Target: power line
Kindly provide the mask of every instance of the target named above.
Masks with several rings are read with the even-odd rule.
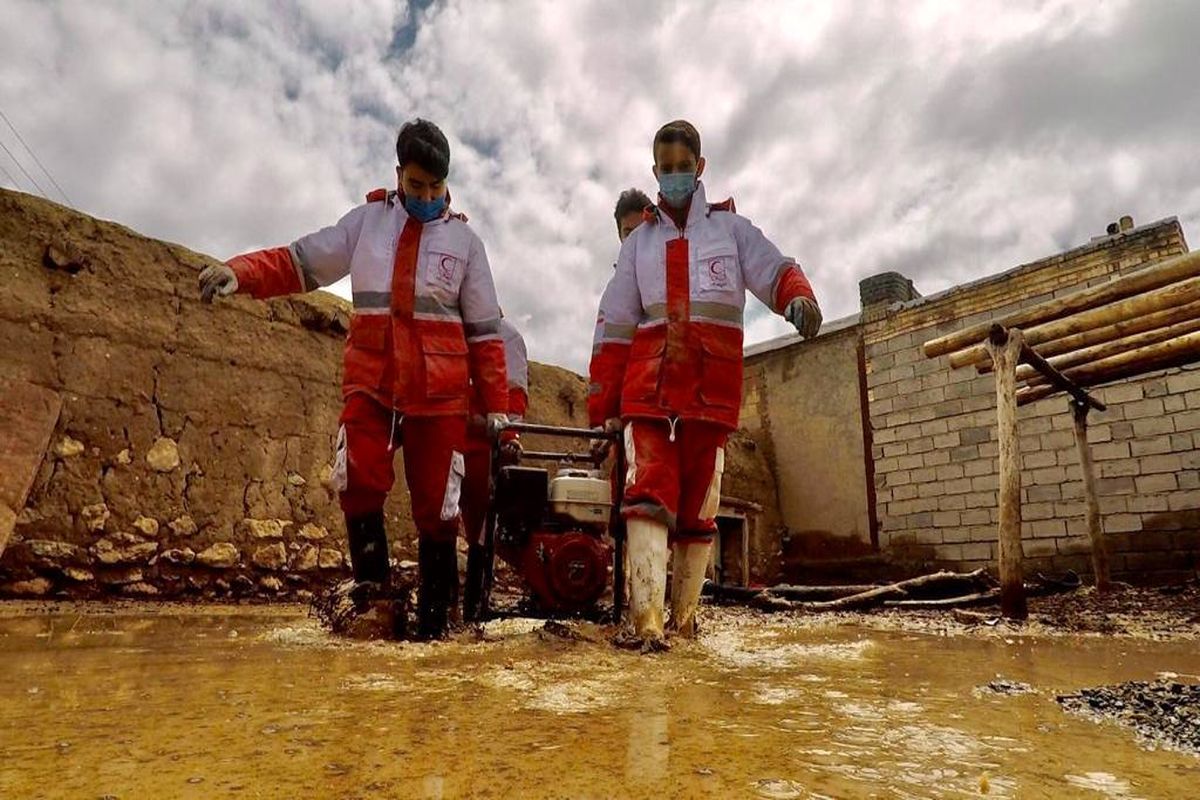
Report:
[[[23,175],[35,186],[44,199],[48,199],[46,193],[33,177],[29,173],[15,156],[1,140],[0,142],[0,149],[4,150],[14,162],[20,170]]]
[[[10,184],[16,189],[20,190],[20,185],[12,174],[0,163],[0,170],[7,178]]]
[[[42,163],[35,153],[29,146],[7,116],[0,109],[0,116],[12,131],[22,145],[41,169],[47,176],[63,198],[66,200],[68,205],[73,205],[70,199],[51,173]]]

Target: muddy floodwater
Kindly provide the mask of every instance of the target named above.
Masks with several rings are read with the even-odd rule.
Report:
[[[947,637],[810,624],[710,610],[701,639],[666,654],[642,657],[588,641],[573,641],[536,633],[537,622],[493,622],[486,641],[427,645],[332,641],[299,608],[121,609],[51,607],[40,612],[0,607],[0,798],[608,798],[612,797],[887,798],[1183,798],[1200,796],[1200,757],[1145,749],[1124,729],[1065,714],[1054,702],[1055,693],[1171,672],[1185,680],[1200,673],[1198,643],[1089,638]],[[999,676],[1033,690],[1010,695],[977,690]]]

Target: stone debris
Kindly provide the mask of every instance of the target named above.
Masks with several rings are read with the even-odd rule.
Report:
[[[83,453],[85,449],[83,443],[69,436],[65,436],[55,445],[54,452],[58,457],[63,459],[75,457]]]
[[[149,597],[158,596],[160,593],[157,587],[144,581],[138,581],[122,585],[121,590],[123,593],[136,596]]]
[[[988,695],[994,695],[1011,696],[1036,693],[1035,689],[1029,684],[997,676],[997,678],[973,689],[973,694],[977,697]]]
[[[274,519],[261,519],[247,518],[243,520],[244,531],[254,538],[259,539],[283,539],[285,527],[292,525],[290,520]]]
[[[123,585],[137,583],[144,581],[144,572],[139,568],[126,568],[124,569],[105,570],[99,574],[98,579],[100,583],[111,585]]]
[[[195,534],[198,529],[197,525],[190,515],[183,515],[168,523],[168,527],[175,536],[185,537],[189,537]]]
[[[168,563],[180,565],[188,565],[194,562],[197,557],[195,552],[190,548],[174,548],[163,551],[159,556],[160,559]]]
[[[325,548],[319,551],[318,564],[321,569],[336,569],[345,565],[345,558],[341,551],[333,549]]]
[[[236,546],[228,542],[220,542],[212,545],[198,553],[196,557],[196,562],[210,568],[219,569],[225,569],[235,566],[239,562],[240,554]]]
[[[36,561],[44,566],[58,566],[60,562],[77,558],[78,547],[66,543],[52,540],[26,540],[25,546]]]
[[[326,464],[321,467],[318,476],[319,482],[326,488],[332,490],[336,489],[333,484],[332,478],[333,472],[333,468],[331,464]]]
[[[259,581],[259,585],[263,590],[273,594],[280,592],[283,588],[283,583],[278,577],[272,576],[266,576]]]
[[[305,544],[298,549],[292,556],[290,563],[290,569],[296,572],[309,572],[318,568],[318,548],[310,544]]]
[[[252,553],[251,560],[254,565],[267,569],[276,570],[283,568],[287,562],[287,554],[285,546],[281,541],[276,543],[259,547]]]
[[[45,578],[39,577],[28,580],[13,582],[4,587],[4,593],[17,596],[43,596],[49,593],[52,588],[51,582]]]
[[[1151,681],[1133,681],[1115,685],[1084,689],[1076,694],[1058,696],[1057,701],[1066,711],[1082,715],[1097,721],[1105,720],[1133,729],[1148,747],[1165,747],[1200,755],[1200,684],[1188,684],[1166,679]]]
[[[91,547],[91,553],[101,564],[108,565],[143,563],[156,553],[158,548],[157,542],[147,542],[128,534],[116,534],[99,540]]]
[[[299,537],[307,540],[316,541],[324,540],[328,535],[327,529],[321,526],[311,523],[307,523],[302,526],[298,532]]]
[[[306,485],[307,481],[301,475],[294,473],[289,473],[287,480],[291,486],[302,487]]]
[[[105,503],[100,503],[84,506],[80,511],[79,517],[89,532],[99,532],[104,530],[108,519],[110,518],[110,513]]]
[[[157,536],[160,528],[160,524],[157,520],[150,517],[140,516],[133,522],[133,527],[139,530],[145,537],[153,537]]]
[[[126,466],[132,463],[131,451],[127,448],[119,452],[116,457],[116,463],[120,465]]]
[[[95,580],[95,575],[92,571],[78,567],[67,567],[63,569],[63,575],[70,580],[80,583],[88,583]]]
[[[146,455],[146,460],[151,468],[159,472],[169,472],[178,468],[180,464],[180,458],[177,444],[173,439],[166,437],[160,437],[154,443]]]

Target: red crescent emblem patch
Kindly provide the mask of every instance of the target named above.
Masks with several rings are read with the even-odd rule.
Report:
[[[727,282],[727,271],[723,260],[718,258],[710,261],[708,265],[708,271],[714,285],[725,285]]]

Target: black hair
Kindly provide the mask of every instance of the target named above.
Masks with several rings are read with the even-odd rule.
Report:
[[[433,122],[419,118],[405,123],[400,129],[396,143],[396,148],[398,163],[402,168],[409,163],[414,163],[440,179],[445,179],[448,174],[450,159],[450,149],[446,137]]]
[[[682,143],[689,148],[697,160],[701,157],[701,139],[697,130],[689,121],[678,119],[664,125],[656,132],[651,150],[656,152],[658,144]]]
[[[635,187],[623,191],[619,196],[614,211],[614,217],[619,231],[622,218],[631,213],[640,213],[652,204],[650,198],[643,192]]]

